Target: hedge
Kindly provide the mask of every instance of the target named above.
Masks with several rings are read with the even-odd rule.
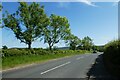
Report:
[[[2,57],[8,57],[13,56],[17,56],[30,55],[40,55],[53,54],[62,54],[75,53],[84,53],[88,51],[82,50],[53,50],[53,51],[42,49],[30,49],[32,50],[26,49],[3,49],[2,52]]]
[[[103,57],[103,59],[106,69],[112,74],[116,76],[120,76],[120,40],[114,40],[116,41],[112,41],[105,45],[105,49]]]
[[[120,65],[120,40],[116,40],[116,41],[109,42],[109,43],[105,45],[105,49],[104,54],[105,58],[112,63],[118,65]]]

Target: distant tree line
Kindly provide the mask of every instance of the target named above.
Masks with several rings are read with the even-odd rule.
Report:
[[[85,37],[81,40],[76,36],[74,36],[71,32],[70,25],[68,19],[65,17],[60,16],[53,14],[52,14],[49,16],[46,15],[44,8],[44,6],[42,6],[39,4],[34,2],[29,5],[25,2],[19,2],[20,6],[19,6],[17,11],[15,13],[11,14],[10,14],[6,11],[5,15],[4,13],[3,16],[3,21],[4,23],[3,28],[7,27],[7,28],[11,29],[14,33],[16,38],[20,40],[23,43],[27,44],[29,49],[31,49],[31,45],[35,40],[40,39],[40,42],[43,38],[45,44],[46,42],[49,46],[49,49],[52,50],[53,46],[58,43],[62,40],[63,40],[71,47],[69,48],[73,50],[80,49],[87,50],[91,50],[93,47],[94,46],[92,41],[93,41],[89,36]],[[4,48],[6,48],[5,45]]]

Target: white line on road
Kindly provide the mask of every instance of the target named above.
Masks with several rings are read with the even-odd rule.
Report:
[[[48,72],[58,68],[66,65],[72,62],[67,62],[63,64],[50,69],[40,73],[43,74],[44,74]]]
[[[78,60],[82,58],[80,58],[75,59]]]
[[[85,57],[80,57],[75,60],[78,60],[83,58]]]

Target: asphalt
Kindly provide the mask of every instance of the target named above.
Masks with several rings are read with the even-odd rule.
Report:
[[[3,71],[2,73],[2,77],[5,78],[83,78],[89,80],[93,78],[111,78],[111,76],[106,70],[103,64],[101,54],[102,56],[102,53],[99,53],[95,54],[83,54],[70,57],[62,58],[57,60],[53,60],[43,63],[34,65],[27,67],[24,68],[11,70],[7,71]]]

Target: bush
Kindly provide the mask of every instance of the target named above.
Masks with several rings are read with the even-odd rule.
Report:
[[[117,65],[119,64],[120,66],[120,40],[116,40],[116,41],[109,42],[109,43],[105,45],[105,49],[104,54],[105,59],[110,62]]]
[[[6,57],[15,56],[28,55],[29,53],[29,51],[24,50],[12,49],[8,49],[6,50],[2,50],[2,52],[5,58]]]
[[[79,50],[52,50],[52,51],[44,49],[38,48],[39,49],[35,48],[30,50],[28,49],[22,48],[19,48],[15,49],[3,49],[2,52],[2,57],[6,57],[17,56],[30,55],[40,55],[53,54],[70,54],[72,53],[77,54],[84,53],[87,51]]]
[[[113,75],[118,76],[119,78],[120,74],[120,40],[116,40],[116,41],[109,42],[109,43],[105,45],[104,54],[103,58],[104,64],[106,68],[108,71],[109,72]]]

